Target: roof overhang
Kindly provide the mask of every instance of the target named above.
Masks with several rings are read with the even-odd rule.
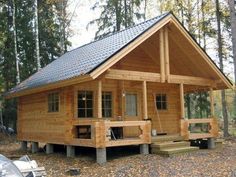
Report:
[[[21,91],[13,93],[9,92],[5,95],[5,98],[9,99],[11,98],[18,97],[26,95],[28,95],[45,91],[50,90],[57,89],[63,87],[72,85],[76,84],[93,80],[93,78],[88,75],[84,75],[76,77],[66,80],[64,80],[52,83],[29,89],[25,89]]]

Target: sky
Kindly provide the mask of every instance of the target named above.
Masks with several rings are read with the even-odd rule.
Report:
[[[99,17],[100,12],[98,11],[100,10],[93,10],[92,11],[91,6],[95,4],[96,0],[75,0],[70,2],[69,9],[70,13],[74,13],[71,24],[72,35],[69,39],[72,43],[72,45],[70,49],[73,49],[78,47],[82,45],[90,42],[93,41],[94,37],[95,37],[95,33],[97,30],[97,26],[93,25],[92,27],[91,24],[87,30],[87,24],[91,21]]]

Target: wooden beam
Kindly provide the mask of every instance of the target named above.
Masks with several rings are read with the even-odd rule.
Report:
[[[160,74],[158,73],[145,72],[135,71],[124,70],[114,69],[109,69],[105,75],[104,77],[107,79],[123,80],[140,81],[158,82],[160,82]]]
[[[168,83],[170,81],[169,74],[170,76],[170,72],[169,57],[169,44],[168,33],[168,29],[166,26],[164,29],[164,42],[165,48],[164,46],[165,50],[165,76]]]
[[[208,86],[214,86],[215,82],[214,80],[198,77],[187,76],[177,75],[170,75],[169,81],[170,83],[174,83],[178,84],[181,83],[189,85],[193,85]]]
[[[100,80],[98,80],[97,95],[97,118],[102,118],[102,81]]]
[[[184,119],[185,118],[184,103],[184,87],[182,82],[180,85],[180,103],[181,115],[181,119]]]
[[[158,34],[160,35],[159,39],[160,45],[159,43],[160,49],[160,68],[161,82],[164,83],[165,81],[165,55],[164,40],[164,33],[163,29],[164,28],[160,29],[160,33]]]
[[[148,119],[148,115],[147,100],[147,85],[146,81],[143,81],[143,117],[144,119]]]
[[[214,89],[210,88],[210,92],[209,96],[210,94],[210,98],[211,112],[211,116],[214,117],[214,97],[213,90]]]

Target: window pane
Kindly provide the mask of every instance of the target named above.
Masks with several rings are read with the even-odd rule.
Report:
[[[79,91],[78,94],[78,117],[93,117],[93,92],[91,91]]]
[[[103,92],[102,95],[102,116],[105,117],[112,117],[112,92]]]
[[[93,117],[93,109],[87,109],[87,116],[85,117]]]
[[[112,106],[112,102],[109,100],[104,101],[106,102],[102,102],[104,103],[103,108],[110,108],[110,110]]]
[[[55,112],[58,112],[59,108],[59,105],[57,101],[56,104],[53,106],[55,106],[54,109]]]
[[[79,91],[78,94],[78,99],[84,100],[82,99],[86,98],[85,93],[84,91],[83,91]]]
[[[164,102],[162,104],[162,109],[167,109],[167,104],[168,103]]]
[[[83,100],[78,100],[78,108],[85,108],[85,101]]]
[[[110,109],[105,109],[101,110],[103,111],[103,117],[112,117],[112,110]]]
[[[87,99],[91,99],[92,101],[93,97],[93,93],[90,91],[86,91],[86,97]]]
[[[161,95],[157,95],[156,97],[156,101],[161,101],[162,99],[161,100]]]
[[[107,92],[105,96],[105,99],[110,100],[112,99],[112,97],[111,93]]]
[[[59,110],[59,93],[52,93],[48,94],[48,112],[58,112]]]
[[[166,100],[166,95],[164,93],[162,96],[162,101],[165,102]]]
[[[156,97],[156,105],[157,109],[162,110],[168,109],[167,108],[167,98],[166,94],[157,94]]]
[[[87,106],[86,104],[86,108],[91,108],[92,110],[93,106],[93,100],[86,100]]]
[[[162,105],[161,102],[156,102],[157,109],[162,109]]]
[[[137,116],[137,95],[135,94],[126,94],[126,115],[131,116]]]
[[[85,109],[78,109],[78,117],[83,117],[81,118],[86,117],[85,113]]]

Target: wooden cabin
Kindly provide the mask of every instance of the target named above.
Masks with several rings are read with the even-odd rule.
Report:
[[[37,152],[39,142],[47,143],[47,153],[52,153],[54,144],[59,144],[67,146],[67,156],[74,156],[74,150],[75,146],[92,147],[97,149],[97,162],[102,163],[106,161],[106,147],[140,145],[142,153],[148,153],[148,147],[155,138],[151,134],[151,130],[158,135],[171,135],[178,134],[186,140],[196,139],[215,138],[218,134],[218,127],[214,112],[214,104],[213,91],[216,90],[232,88],[232,84],[200,46],[196,42],[173,14],[167,13],[85,45],[66,53],[12,89],[7,94],[7,98],[18,97],[17,139],[22,142],[22,148],[26,148],[27,142],[32,142],[32,151]],[[209,91],[211,104],[211,116],[201,119],[186,119],[185,112],[184,94],[197,91]],[[210,124],[209,131],[204,133],[193,133],[189,130],[189,126],[196,123]]]

